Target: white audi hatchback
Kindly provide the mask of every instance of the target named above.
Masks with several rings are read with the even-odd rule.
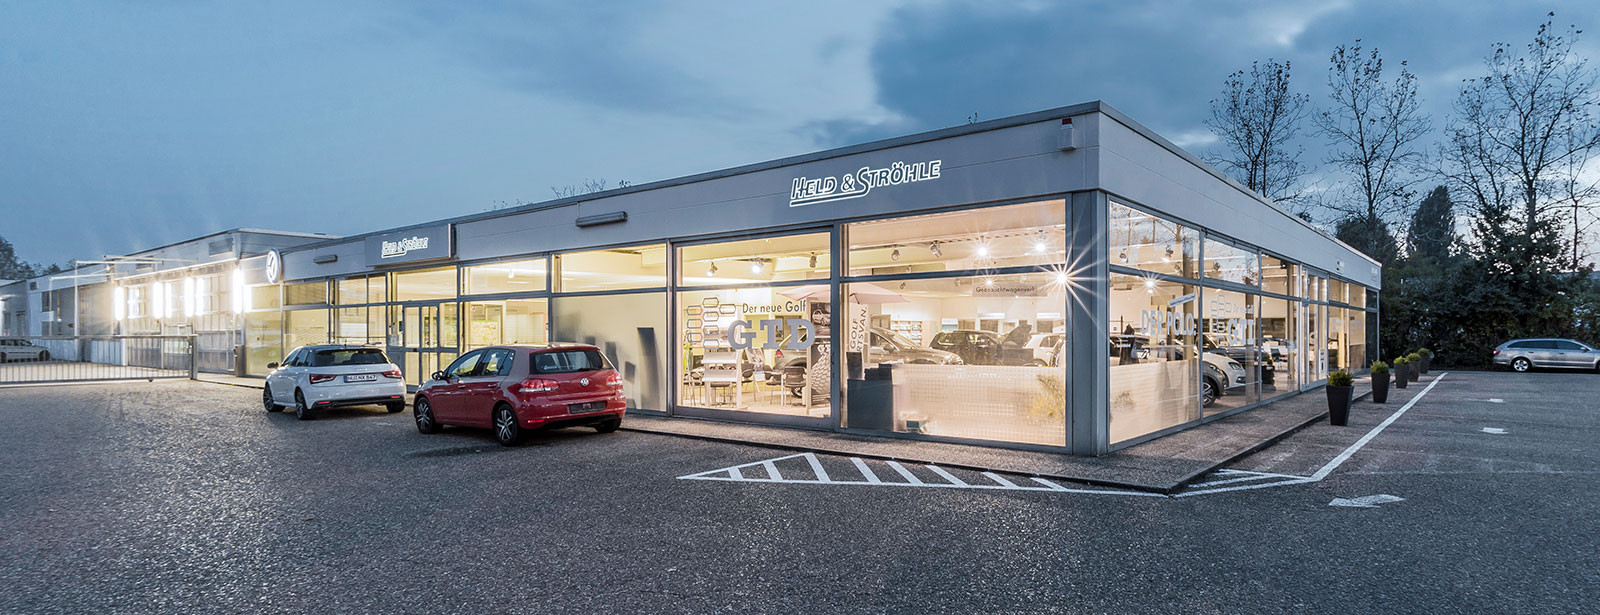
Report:
[[[288,354],[282,363],[268,363],[269,372],[263,391],[263,406],[269,412],[276,412],[288,407],[292,407],[298,419],[307,421],[314,409],[356,405],[382,405],[392,414],[404,410],[406,390],[401,371],[378,348],[344,345],[317,345],[296,348]]]

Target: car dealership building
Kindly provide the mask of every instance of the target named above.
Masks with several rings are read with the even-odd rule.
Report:
[[[345,237],[237,230],[80,267],[69,274],[0,285],[0,325],[8,335],[195,334],[213,355],[201,369],[258,376],[296,345],[330,341],[382,345],[414,386],[470,348],[502,343],[587,342],[602,347],[623,374],[632,411],[1096,455],[1320,386],[1332,369],[1362,370],[1375,355],[1380,265],[1245,188],[1104,103],[1094,102],[664,181]]]

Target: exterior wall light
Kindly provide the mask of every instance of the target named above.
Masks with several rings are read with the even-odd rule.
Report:
[[[235,314],[243,314],[245,305],[245,278],[242,268],[236,268],[233,272],[231,289],[232,309]]]
[[[183,305],[184,317],[192,317],[196,315],[197,302],[196,291],[196,280],[192,277],[185,277],[182,283]]]

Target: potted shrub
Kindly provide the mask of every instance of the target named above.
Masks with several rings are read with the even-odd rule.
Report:
[[[1380,360],[1372,363],[1370,367],[1372,391],[1372,402],[1377,403],[1386,403],[1390,382],[1390,366]]]
[[[1395,383],[1396,387],[1400,389],[1406,389],[1408,384],[1410,367],[1408,358],[1405,356],[1401,356],[1394,359],[1393,364]]]
[[[1420,372],[1423,374],[1428,374],[1431,366],[1431,350],[1424,348],[1420,348],[1417,353],[1421,358],[1421,368]]]
[[[1415,382],[1419,380],[1422,366],[1422,360],[1419,353],[1414,352],[1407,355],[1408,363],[1411,368],[1408,372],[1410,382]]]
[[[1347,425],[1353,386],[1353,378],[1347,371],[1339,370],[1330,374],[1326,388],[1330,424],[1337,426],[1343,426]]]

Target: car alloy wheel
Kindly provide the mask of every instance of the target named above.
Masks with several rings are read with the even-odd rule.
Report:
[[[50,359],[50,355],[48,351],[41,351],[41,352],[38,358],[39,361],[47,361]]]
[[[1527,372],[1531,367],[1531,363],[1528,359],[1519,357],[1512,362],[1512,369],[1517,372]]]
[[[263,387],[263,407],[268,412],[278,412],[282,410],[282,406],[276,404],[270,389],[270,385],[267,385]]]
[[[494,423],[497,439],[502,445],[511,446],[517,444],[521,434],[521,430],[514,411],[509,406],[501,405],[496,408]]]
[[[297,389],[294,394],[295,406],[295,412],[297,420],[309,420],[311,417],[311,411],[306,402],[302,392]]]
[[[419,432],[426,434],[436,433],[440,427],[431,411],[431,403],[426,397],[418,397],[413,404],[413,410],[415,422]]]
[[[1202,393],[1203,407],[1208,407],[1214,404],[1217,398],[1217,388],[1214,382],[1211,378],[1202,378]]]

